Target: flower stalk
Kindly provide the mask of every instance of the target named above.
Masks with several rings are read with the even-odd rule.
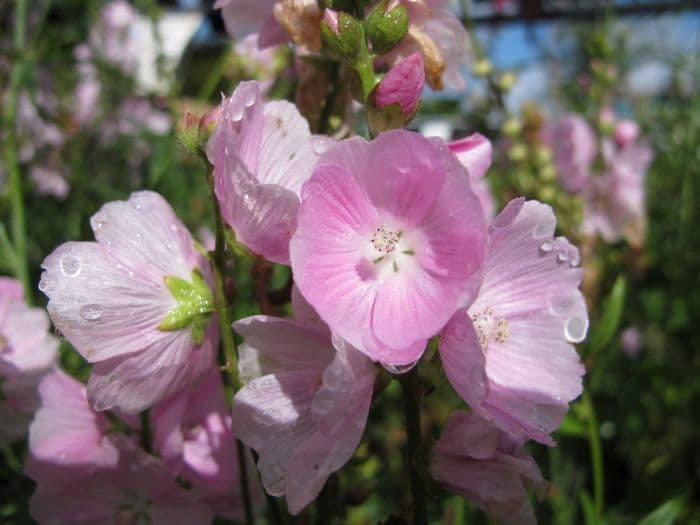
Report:
[[[427,505],[426,472],[426,458],[422,440],[420,407],[422,395],[418,374],[417,366],[410,371],[403,375],[400,379],[404,394],[404,409],[407,440],[407,462],[411,484],[411,490],[413,506],[412,511],[412,525],[428,525]]]
[[[5,166],[8,173],[8,183],[11,206],[11,234],[14,250],[15,274],[25,290],[25,297],[30,298],[29,278],[26,242],[26,225],[22,181],[17,153],[18,149],[16,133],[16,118],[19,95],[26,65],[24,60],[25,34],[27,10],[26,0],[17,0],[15,4],[14,49],[16,56],[16,60],[12,67],[4,117],[4,127],[6,131],[3,152]]]

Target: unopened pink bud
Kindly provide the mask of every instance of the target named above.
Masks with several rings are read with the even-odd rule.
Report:
[[[617,145],[621,148],[625,148],[632,144],[637,138],[639,134],[639,127],[637,123],[629,119],[624,119],[617,123],[614,130],[614,138]]]
[[[425,78],[423,61],[420,53],[413,53],[390,70],[381,81],[376,90],[375,97],[377,108],[383,108],[398,102],[405,117],[410,118],[415,112],[424,87]]]
[[[323,16],[322,21],[332,29],[336,35],[340,35],[339,26],[339,16],[338,12],[328,8],[325,8]]]
[[[215,128],[217,124],[221,114],[221,105],[217,105],[217,106],[202,116],[199,123],[199,128],[211,132]]]

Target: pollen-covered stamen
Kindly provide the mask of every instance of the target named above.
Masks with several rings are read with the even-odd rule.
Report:
[[[375,232],[372,237],[371,242],[377,251],[384,254],[389,254],[395,251],[400,240],[402,232],[401,231],[389,230],[379,227],[377,227]]]
[[[496,315],[492,307],[488,307],[482,312],[472,315],[473,324],[476,331],[479,344],[483,352],[487,352],[490,342],[495,342],[501,344],[505,342],[509,336],[509,326],[505,317]]]

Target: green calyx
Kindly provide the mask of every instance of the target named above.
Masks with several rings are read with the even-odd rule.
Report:
[[[192,273],[192,282],[173,276],[164,277],[165,285],[176,300],[177,304],[158,325],[159,330],[170,331],[186,328],[191,325],[193,339],[196,345],[202,344],[204,333],[209,317],[214,310],[213,296],[200,270],[196,267]]]
[[[370,14],[367,20],[367,34],[372,46],[373,52],[377,54],[384,54],[390,51],[406,36],[408,29],[408,16],[406,8],[400,4],[387,11],[389,1],[386,0],[375,7]]]
[[[321,34],[322,52],[327,56],[335,60],[346,61],[354,63],[363,56],[367,54],[364,31],[361,23],[351,15],[343,12],[338,12],[338,34],[324,22],[321,25]]]

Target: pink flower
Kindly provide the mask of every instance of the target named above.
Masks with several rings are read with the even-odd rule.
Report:
[[[529,503],[527,489],[532,486],[537,492],[538,496],[543,497],[547,488],[547,484],[535,462],[523,449],[523,444],[473,413],[453,412],[449,417],[446,427],[433,449],[431,467],[432,477],[506,525],[537,525],[536,517]]]
[[[478,132],[467,137],[448,143],[449,149],[459,160],[469,173],[472,188],[480,200],[486,220],[490,222],[495,217],[496,203],[492,192],[485,175],[492,163],[492,146],[490,141]]]
[[[69,192],[70,188],[65,176],[61,173],[53,169],[37,165],[33,165],[30,169],[30,177],[35,184],[37,193],[44,195],[50,195],[60,200],[65,199]]]
[[[635,359],[640,356],[643,344],[643,337],[641,332],[637,326],[630,326],[624,329],[620,337],[620,341],[623,352],[630,358]]]
[[[244,521],[244,505],[240,490],[240,475],[235,440],[231,428],[231,417],[228,412],[225,393],[219,371],[213,367],[194,388],[182,391],[171,398],[155,406],[151,414],[153,424],[155,447],[172,474],[192,484],[192,491],[212,506],[216,515],[238,521]],[[256,474],[250,468],[248,474],[249,484],[254,495],[261,496]]]
[[[605,162],[605,172],[591,180],[584,190],[584,215],[582,230],[588,235],[600,234],[606,242],[615,242],[625,237],[633,246],[642,246],[645,228],[645,177],[653,156],[652,150],[644,140],[628,144],[623,148],[618,148],[609,140],[604,140],[603,145],[603,155]]]
[[[392,51],[380,57],[380,61],[392,65],[397,64],[415,52],[419,52],[422,56],[425,69],[425,80],[434,89],[442,89],[444,84],[456,90],[463,90],[466,84],[461,70],[470,60],[469,39],[466,31],[445,0],[400,0],[401,4],[407,9],[409,20],[408,34]]]
[[[0,445],[5,445],[23,437],[39,404],[37,386],[43,376],[49,371],[57,356],[58,340],[48,333],[49,323],[46,313],[41,309],[28,307],[24,301],[22,287],[18,281],[0,276]]]
[[[593,130],[584,118],[574,113],[570,113],[561,118],[559,122],[547,130],[547,140],[554,151],[554,160],[559,176],[560,181],[566,190],[572,193],[578,193],[584,188],[590,176],[592,165],[597,154],[596,137]]]
[[[139,50],[139,44],[138,37],[134,29],[137,13],[128,1],[122,0],[111,0],[104,5],[96,24],[91,27],[89,38],[90,46],[100,59],[119,68],[127,74],[135,71]]]
[[[330,475],[341,468],[352,456],[362,437],[371,401],[375,375],[374,367],[366,357],[338,338],[331,339],[329,331],[294,289],[293,296],[294,320],[263,316],[253,316],[234,323],[234,327],[246,340],[240,348],[239,368],[245,385],[236,395],[233,406],[233,428],[239,439],[259,453],[258,467],[264,487],[273,496],[286,495],[289,511],[296,515],[317,496]]]
[[[399,104],[404,117],[411,118],[416,111],[423,90],[425,78],[422,59],[420,53],[413,53],[390,69],[378,85],[375,92],[375,99],[377,107],[381,108],[395,104]]]
[[[621,148],[625,148],[633,144],[639,135],[639,126],[636,122],[629,119],[623,119],[616,123],[613,134],[616,144]]]
[[[458,306],[473,276],[481,267],[485,238],[484,218],[478,199],[470,187],[468,173],[445,146],[407,131],[399,130],[384,133],[370,143],[358,137],[340,142],[322,157],[312,177],[304,186],[298,226],[290,244],[291,262],[295,280],[301,292],[335,333],[372,358],[386,365],[404,365],[415,362],[422,353],[428,339],[441,329]]]
[[[192,495],[178,486],[168,471],[158,459],[145,453],[126,436],[113,434],[110,439],[118,453],[116,464],[110,467],[102,467],[80,472],[64,469],[62,478],[37,479],[36,490],[30,502],[30,512],[33,518],[45,525],[111,523],[151,523],[155,525],[185,525],[210,523],[213,517],[209,508],[195,499]]]
[[[277,21],[274,15],[274,8],[278,0],[217,0],[214,5],[214,9],[221,9],[223,18],[227,31],[232,37],[239,39],[257,33],[258,45],[261,49],[267,47],[287,42],[287,36]]]
[[[307,122],[301,116],[295,106],[285,101],[262,102],[258,82],[241,82],[230,98],[224,99],[216,129],[207,146],[207,155],[214,168],[216,192],[224,219],[233,229],[239,241],[253,251],[273,261],[285,264],[289,263],[289,239],[296,226],[301,186],[310,176],[320,150],[329,139],[311,136]]]
[[[483,282],[475,301],[466,309],[459,309],[442,333],[440,353],[447,377],[460,396],[479,414],[521,439],[531,438],[546,444],[554,444],[548,434],[558,427],[568,408],[568,403],[581,393],[581,377],[585,371],[571,343],[583,341],[588,325],[585,301],[578,288],[582,277],[579,252],[562,237],[552,238],[557,221],[550,207],[537,202],[518,199],[508,204],[489,229],[489,241],[484,266]]]
[[[26,473],[37,482],[60,482],[67,470],[76,478],[94,471],[99,468],[113,468],[118,462],[118,451],[108,435],[110,423],[106,415],[92,410],[88,403],[85,386],[58,369],[54,369],[43,378],[38,389],[41,400],[41,406],[35,416],[30,428],[29,443],[30,454],[26,467]]]
[[[211,293],[205,280],[208,270],[207,262],[195,249],[192,237],[163,198],[156,193],[145,191],[132,194],[128,200],[108,203],[90,219],[97,242],[68,242],[58,247],[42,264],[44,270],[39,287],[49,298],[48,309],[55,324],[85,359],[94,364],[88,386],[88,396],[94,408],[101,410],[117,407],[129,413],[139,412],[193,383],[211,367],[218,342],[216,324],[209,317],[214,308]]]

